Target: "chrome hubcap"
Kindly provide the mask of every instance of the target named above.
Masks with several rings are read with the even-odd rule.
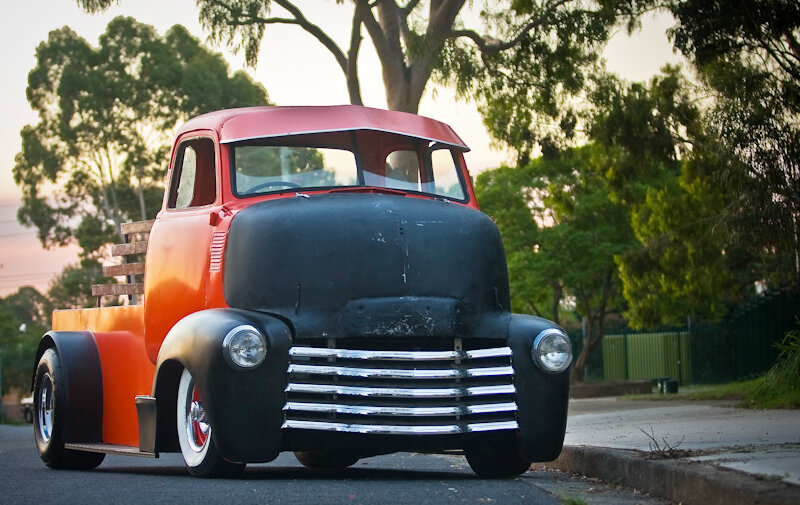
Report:
[[[53,423],[53,412],[54,404],[52,378],[49,373],[45,373],[42,377],[38,400],[39,402],[37,416],[37,422],[43,443],[48,443],[52,435]]]
[[[186,415],[187,419],[186,427],[187,429],[187,439],[192,450],[196,452],[201,452],[205,446],[207,442],[210,430],[205,411],[199,401],[199,395],[196,388],[192,384],[192,392]]]

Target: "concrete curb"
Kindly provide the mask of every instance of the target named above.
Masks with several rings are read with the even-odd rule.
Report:
[[[559,458],[553,462],[533,464],[534,468],[552,468],[603,480],[607,482],[641,490],[655,496],[686,505],[797,505],[800,501],[800,487],[789,483],[760,480],[752,475],[717,467],[711,464],[680,459],[651,459],[648,454],[637,451],[585,446],[565,446]]]

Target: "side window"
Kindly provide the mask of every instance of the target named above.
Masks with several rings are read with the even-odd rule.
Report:
[[[182,209],[213,204],[216,198],[216,178],[214,144],[212,140],[207,138],[197,138],[183,142],[179,147],[173,174],[168,203],[168,208],[175,209]]]
[[[385,187],[389,188],[398,189],[419,191],[420,176],[419,171],[419,161],[416,151],[408,150],[398,150],[390,153],[387,157],[385,163]]]
[[[431,152],[431,162],[433,177],[435,184],[435,188],[432,192],[436,194],[461,200],[465,198],[464,190],[458,175],[458,167],[455,162],[453,155],[449,149],[438,149]]]

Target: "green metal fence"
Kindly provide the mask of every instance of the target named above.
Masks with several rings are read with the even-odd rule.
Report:
[[[667,376],[683,385],[691,382],[691,362],[690,339],[689,332],[683,329],[658,332],[627,332],[605,336],[602,342],[602,352],[604,368],[604,379],[610,381],[619,380],[659,379]]]
[[[607,329],[602,344],[594,351],[587,365],[585,381],[603,381],[670,378],[682,384],[710,384],[751,378],[762,374],[774,364],[778,354],[775,344],[781,342],[787,332],[800,326],[800,286],[794,285],[765,293],[734,311],[723,322],[712,324],[694,324],[681,328],[671,328],[647,332],[613,329]],[[576,354],[580,352],[581,338],[580,334],[571,336]]]
[[[693,371],[696,383],[715,383],[752,378],[763,373],[771,367],[778,355],[776,344],[782,341],[787,332],[799,327],[800,313],[800,286],[794,285],[767,292],[732,312],[722,323],[715,325],[702,325],[692,329],[692,354],[699,365]]]

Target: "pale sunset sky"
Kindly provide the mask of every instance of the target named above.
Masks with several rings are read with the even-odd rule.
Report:
[[[0,298],[30,284],[45,293],[50,282],[66,264],[77,262],[77,247],[71,246],[49,250],[42,249],[34,229],[21,227],[16,219],[21,193],[14,183],[12,173],[14,158],[20,149],[20,131],[25,124],[35,124],[37,120],[26,99],[27,73],[35,67],[35,47],[46,39],[50,31],[67,25],[95,47],[109,20],[119,15],[132,16],[141,22],[153,25],[162,34],[174,24],[182,24],[194,35],[205,42],[208,34],[200,26],[194,0],[123,0],[120,5],[101,15],[90,15],[81,11],[74,0],[29,0],[25,2],[6,2],[0,24],[0,46],[3,50],[0,78],[0,109],[3,113],[0,123]],[[268,28],[263,42],[257,68],[248,72],[265,86],[272,101],[279,105],[318,105],[348,103],[347,93],[341,72],[326,49],[296,27],[273,26]],[[623,31],[613,38],[604,54],[609,69],[632,81],[647,80],[666,63],[683,61],[673,51],[664,31],[674,23],[668,15],[645,17],[640,31],[629,37]],[[474,105],[456,101],[451,90],[429,85],[419,113],[449,123],[472,149],[467,155],[467,162],[472,174],[498,166],[508,159],[507,154],[493,147]],[[351,16],[349,5],[339,6],[332,0],[297,0],[309,19],[327,31],[346,49]],[[365,105],[382,108],[386,106],[378,62],[365,32],[360,58],[360,73]],[[235,55],[223,47],[216,47],[228,60],[231,72],[244,67],[243,57]]]

